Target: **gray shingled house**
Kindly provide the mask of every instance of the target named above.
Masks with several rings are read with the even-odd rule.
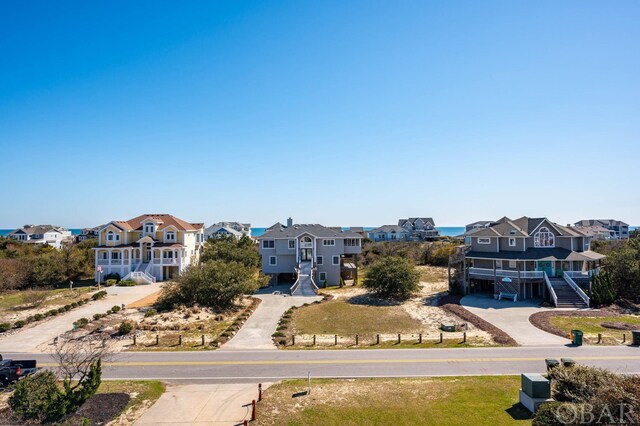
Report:
[[[612,219],[589,219],[585,220],[582,220],[573,224],[577,227],[599,226],[609,230],[612,232],[612,239],[629,239],[629,225],[623,221]]]
[[[590,250],[590,241],[592,237],[573,227],[564,227],[545,218],[532,218],[524,217],[514,220],[504,217],[494,222],[468,231],[465,235],[465,242],[468,247],[464,255],[464,280],[467,292],[488,291],[498,294],[517,294],[518,299],[539,298],[547,298],[556,306],[572,306],[581,307],[588,306],[589,300],[580,286],[587,286],[590,275],[598,272],[601,261],[605,256]]]
[[[362,247],[362,236],[357,233],[336,228],[327,227],[317,224],[294,224],[292,218],[288,218],[286,226],[278,223],[267,229],[264,234],[257,238],[259,242],[259,250],[262,257],[262,273],[272,276],[275,282],[282,281],[286,278],[294,277],[295,281],[291,294],[313,295],[318,286],[322,286],[326,280],[328,285],[338,285],[341,277],[345,279],[354,279],[357,275],[357,255],[361,253]]]

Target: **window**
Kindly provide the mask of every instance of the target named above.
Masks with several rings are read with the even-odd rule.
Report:
[[[480,244],[491,244],[491,238],[482,238],[478,237],[477,239],[477,243]]]
[[[120,253],[118,252],[112,252],[111,254],[111,258],[114,260],[116,260],[120,259]]]
[[[324,281],[326,280],[326,272],[320,272],[319,275],[319,281],[323,282]]]
[[[269,265],[273,266],[277,265],[277,257],[275,256],[270,256],[269,259]]]
[[[107,240],[109,241],[113,241],[114,239],[114,235],[113,231],[109,231],[107,234]]]
[[[346,239],[345,238],[344,243],[345,246],[354,247],[360,246],[360,240],[358,239]]]
[[[294,241],[296,240],[289,240],[288,243],[288,248],[291,249],[295,249],[296,242]]]
[[[517,269],[517,262],[514,260],[510,260],[509,263],[509,268],[515,269],[516,267]]]
[[[502,260],[496,260],[496,268],[498,269],[502,269]]]
[[[166,235],[166,239],[170,241],[175,241],[175,233],[172,231],[168,231]]]
[[[335,240],[333,239],[327,239],[323,240],[323,246],[335,246]]]
[[[514,238],[509,238],[509,246],[511,247],[515,247],[516,245],[516,239]]]
[[[152,224],[145,224],[144,227],[144,232],[148,234],[151,233],[153,233],[155,230],[155,225],[151,223]]]
[[[317,256],[317,257],[316,261],[317,265],[323,265],[323,256]]]
[[[163,258],[165,258],[172,259],[173,257],[173,252],[171,251],[167,251],[163,252]]]
[[[108,254],[107,252],[103,252],[102,259],[107,260],[108,258]]]
[[[336,255],[335,254],[332,258],[333,265],[339,265],[340,263],[340,256]]]
[[[262,243],[262,248],[265,249],[271,249],[275,248],[275,241],[273,240],[263,240]]]
[[[534,235],[534,247],[555,247],[555,237],[553,233],[551,233],[547,227],[543,227]]]

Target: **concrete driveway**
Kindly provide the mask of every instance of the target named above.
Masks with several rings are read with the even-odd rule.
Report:
[[[293,306],[301,306],[306,303],[311,303],[318,300],[322,300],[322,296],[289,296],[289,286],[274,286],[264,289],[262,289],[253,296],[261,299],[261,303],[237,334],[232,339],[222,346],[221,350],[253,350],[257,349],[272,350],[277,350],[276,346],[273,344],[272,335],[276,330],[279,320],[284,312]],[[282,294],[272,294],[279,291]]]
[[[539,329],[529,322],[529,317],[534,313],[552,310],[576,310],[571,309],[543,308],[539,306],[540,301],[522,301],[516,302],[503,300],[499,301],[494,299],[491,295],[469,295],[461,298],[461,305],[476,315],[501,329],[515,339],[518,344],[528,346],[550,346],[565,345],[570,343],[569,338],[563,338]]]
[[[160,284],[155,283],[146,285],[140,285],[133,287],[110,287],[106,288],[108,295],[104,298],[46,320],[31,327],[27,327],[14,334],[0,338],[0,353],[7,352],[36,353],[48,351],[54,338],[72,329],[74,322],[83,317],[90,319],[96,313],[103,313],[115,305],[129,304],[160,290]]]
[[[152,425],[156,424],[177,425],[237,425],[242,424],[244,420],[251,420],[251,402],[258,399],[258,385],[255,383],[245,384],[207,384],[169,385],[166,391],[151,408],[144,413],[134,425]],[[263,383],[264,391],[271,383]]]

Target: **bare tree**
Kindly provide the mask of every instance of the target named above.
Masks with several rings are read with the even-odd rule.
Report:
[[[114,353],[113,346],[107,339],[99,340],[94,340],[83,338],[71,339],[59,338],[55,345],[52,356],[58,365],[57,369],[62,379],[74,384],[71,385],[71,390],[76,389],[89,373],[93,364],[100,359],[104,362],[108,361],[113,357]]]

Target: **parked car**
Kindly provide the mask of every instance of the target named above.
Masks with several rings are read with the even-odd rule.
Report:
[[[36,365],[36,360],[21,360],[3,359],[0,354],[0,388],[3,388],[31,374],[35,373],[38,369]]]

